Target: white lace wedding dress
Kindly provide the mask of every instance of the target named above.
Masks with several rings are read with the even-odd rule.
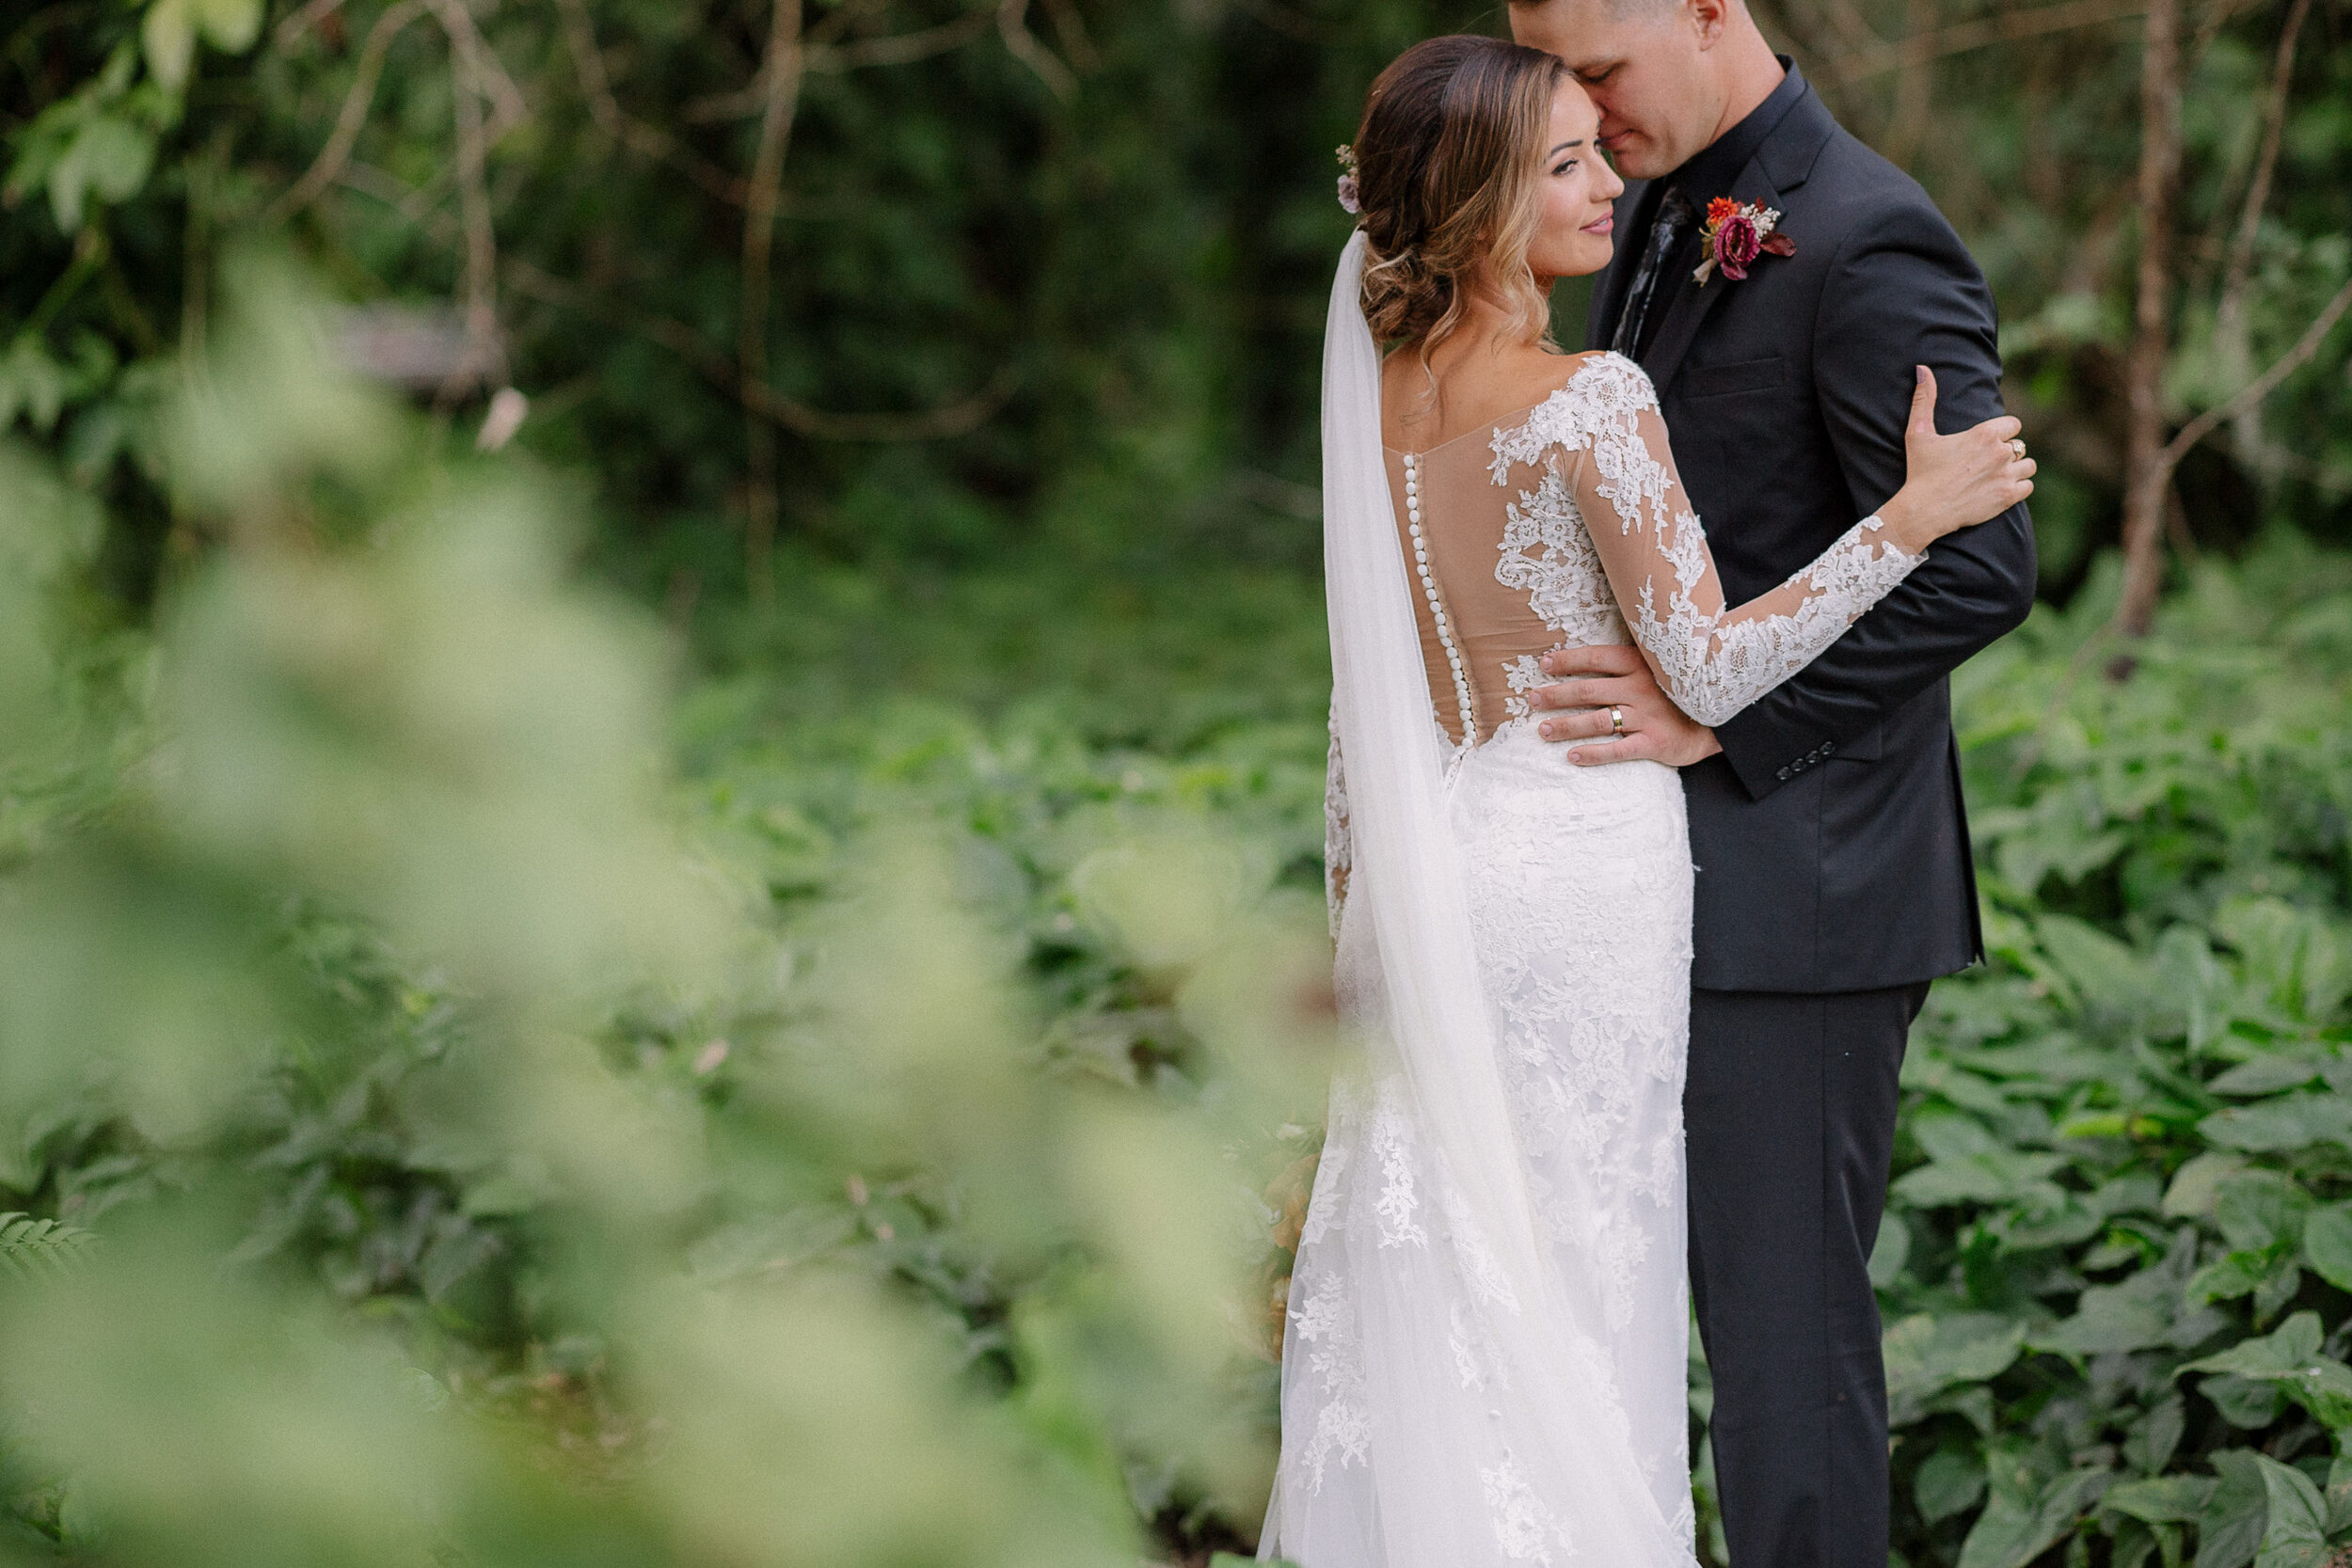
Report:
[[[1649,380],[1631,361],[1605,355],[1563,361],[1564,382],[1543,404],[1422,453],[1384,451],[1398,566],[1410,592],[1429,708],[1441,733],[1429,754],[1486,1019],[1449,1067],[1417,1069],[1393,1006],[1404,952],[1349,885],[1364,873],[1343,747],[1346,659],[1332,731],[1327,852],[1343,1010],[1362,1041],[1363,1061],[1333,1086],[1327,1135],[1294,1269],[1283,1365],[1281,1459],[1262,1551],[1312,1568],[1476,1568],[1528,1563],[1655,1568],[1692,1563],[1681,1095],[1687,1037],[1692,876],[1680,785],[1671,768],[1645,762],[1580,768],[1537,735],[1525,695],[1548,649],[1638,640],[1677,704],[1703,722],[1719,722],[1802,668],[1917,564],[1865,520],[1780,589],[1730,610],[1677,478]],[[1490,1054],[1500,1112],[1487,1126],[1444,1101]],[[1517,1275],[1496,1259],[1513,1218],[1495,1192],[1513,1194],[1532,1232]]]

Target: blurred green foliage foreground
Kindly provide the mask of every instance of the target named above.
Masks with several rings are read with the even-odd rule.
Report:
[[[93,505],[21,448],[0,451],[0,1188],[56,1225],[0,1223],[0,1475],[10,1558],[131,1564],[1134,1564],[1146,1549],[1135,1498],[1171,1518],[1252,1518],[1268,1473],[1263,1367],[1238,1315],[1263,1177],[1236,1174],[1232,1154],[1320,1075],[1319,911],[1271,890],[1273,862],[1181,809],[1124,814],[1081,779],[1013,781],[1068,797],[1036,821],[962,832],[914,774],[875,773],[880,826],[818,866],[792,802],[676,784],[665,760],[666,647],[649,621],[561,578],[563,490],[520,461],[439,461],[426,423],[321,370],[312,314],[287,279],[249,268],[211,355],[157,415],[175,498],[225,538],[149,633],[103,632],[87,591]],[[1038,984],[1041,932],[1078,969],[1152,999],[1168,1059],[1098,1037]]]
[[[152,436],[176,502],[219,538],[145,629],[124,630],[89,588],[97,505],[24,448],[0,451],[0,1204],[30,1218],[0,1221],[0,1496],[14,1558],[110,1564],[1119,1564],[1248,1546],[1269,1471],[1273,1379],[1262,1345],[1303,1184],[1329,1032],[1317,878],[1322,675],[1311,590],[1170,578],[1152,603],[1093,602],[1027,573],[961,579],[919,613],[817,575],[779,607],[800,674],[708,680],[665,716],[673,648],[653,622],[565,578],[567,482],[519,457],[457,456],[427,421],[323,370],[312,309],[290,277],[247,262],[206,356],[158,405]],[[2352,563],[2281,535],[2234,567],[2199,566],[2122,682],[2104,676],[2112,572],[1963,671],[1959,698],[1995,958],[1938,990],[1914,1045],[1894,1205],[1881,1247],[1904,1563],[2320,1568],[2352,1533]],[[977,661],[1002,689],[923,699]],[[900,693],[809,671],[901,672]],[[1089,670],[1054,638],[1118,652]]]
[[[1501,19],[1461,0],[38,0],[0,18],[0,1556],[104,1566],[1047,1568],[1247,1551],[1271,1466],[1274,1375],[1263,1347],[1312,1160],[1330,1026],[1318,866],[1327,667],[1313,562],[1315,347],[1341,216],[1329,163],[1378,67],[1414,39]],[[1902,1568],[2318,1568],[2343,1550],[2352,1495],[2352,562],[2311,546],[2352,524],[2345,324],[2259,406],[2229,404],[2342,290],[2352,74],[2342,0],[2207,6],[1754,0],[1844,121],[1919,175],[1974,245],[2002,303],[2012,401],[2047,462],[2036,505],[2049,605],[1957,683],[1994,961],[1939,987],[1914,1040],[1894,1203],[1881,1248]],[[2136,439],[2197,416],[2219,425],[2175,470],[2172,594],[2148,641],[2119,644],[2112,551]],[[345,308],[324,325],[299,286],[239,251],[259,238],[301,257]],[[433,406],[429,417],[323,372],[320,341]]]

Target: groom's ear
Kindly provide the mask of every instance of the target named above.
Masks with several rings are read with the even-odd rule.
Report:
[[[1730,17],[1730,0],[1680,0],[1680,8],[1685,14],[1685,21],[1693,29],[1702,51],[1711,49],[1724,35]]]

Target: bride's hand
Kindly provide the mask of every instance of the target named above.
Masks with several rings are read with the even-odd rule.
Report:
[[[2030,496],[2037,466],[2015,438],[2023,426],[2016,418],[2005,414],[1951,436],[1937,435],[1933,419],[1937,388],[1931,371],[1920,365],[1906,435],[1907,482],[1878,514],[1897,544],[1915,555],[1939,537],[1999,515]]]

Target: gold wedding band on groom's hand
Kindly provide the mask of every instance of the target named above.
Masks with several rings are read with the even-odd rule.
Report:
[[[1612,718],[1612,736],[1620,736],[1624,734],[1623,714],[1621,706],[1612,705],[1609,710]]]

